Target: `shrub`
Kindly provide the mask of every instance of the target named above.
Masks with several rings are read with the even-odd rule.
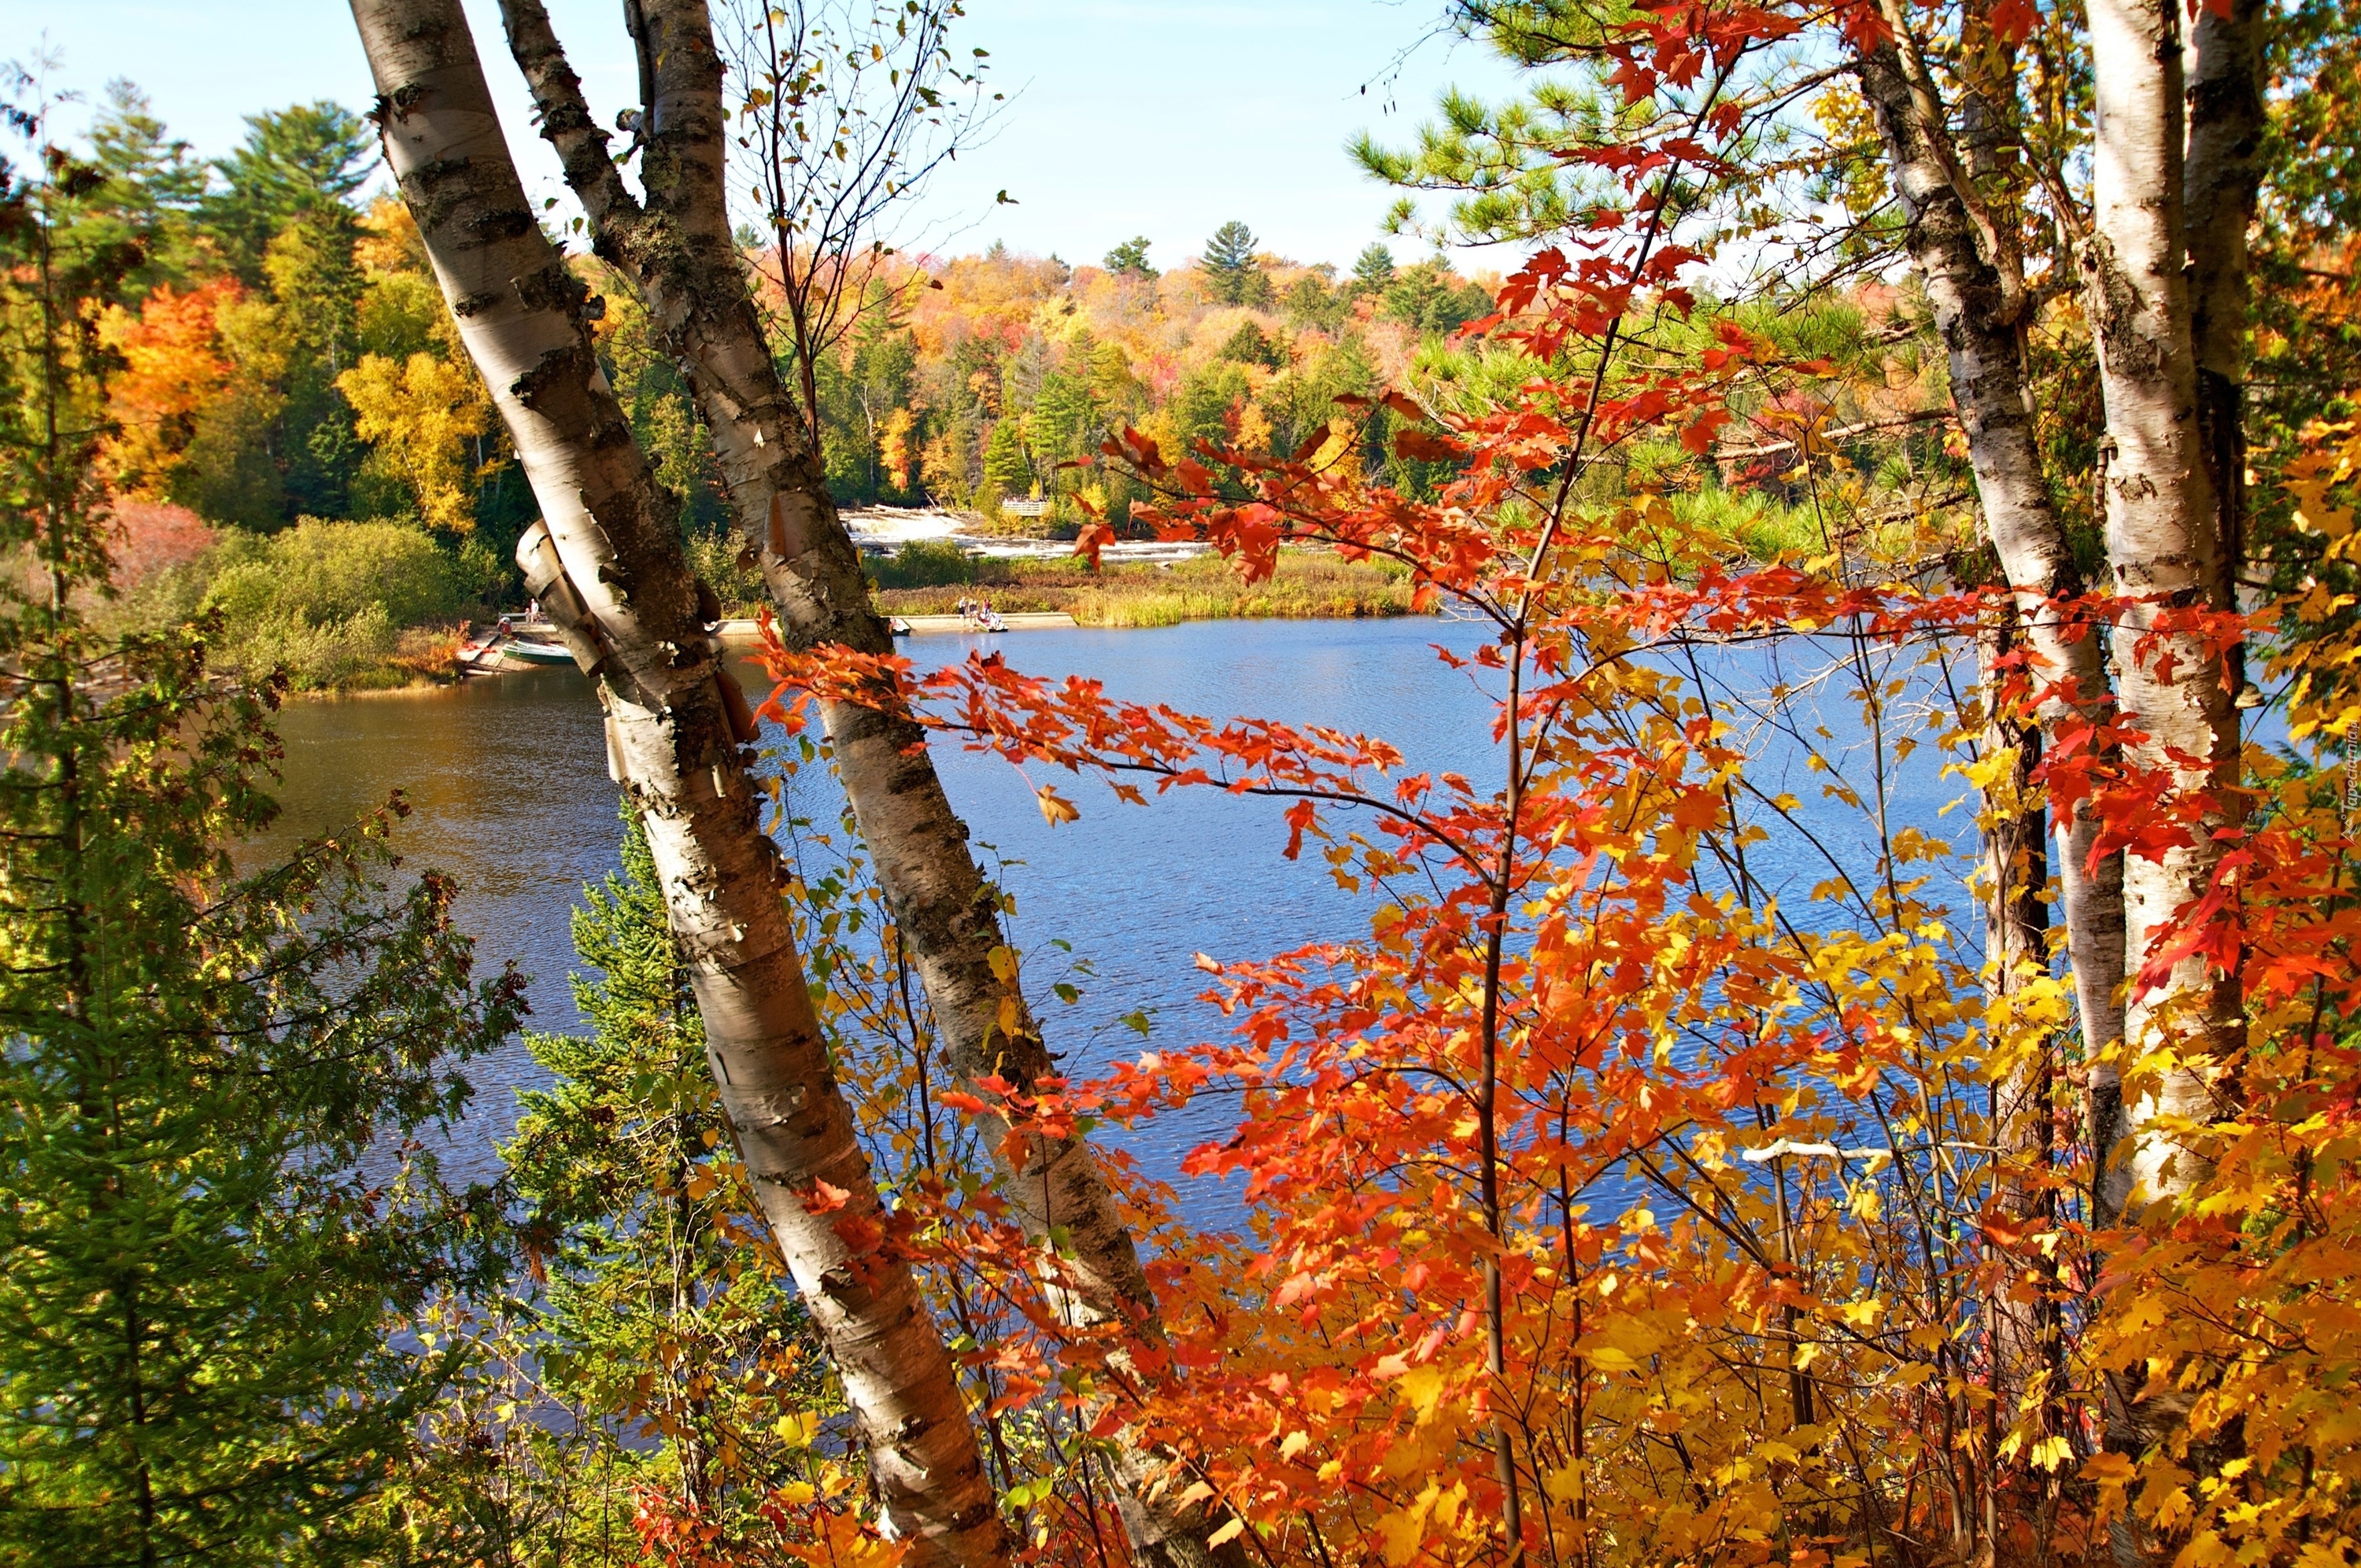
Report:
[[[974,583],[979,580],[976,563],[969,558],[956,543],[946,541],[916,541],[906,544],[892,557],[869,563],[869,575],[880,588],[917,588]]]
[[[458,614],[469,597],[460,571],[426,533],[416,528],[384,522],[329,522],[309,520],[269,538],[234,535],[213,557],[214,571],[200,608],[221,616],[220,654],[225,663],[250,671],[283,664],[298,687],[315,688],[339,685],[390,658],[396,650],[401,629],[447,620]]]
[[[691,533],[687,540],[687,555],[692,571],[713,589],[725,611],[743,613],[768,602],[768,588],[756,567],[739,564],[744,542],[726,531]]]

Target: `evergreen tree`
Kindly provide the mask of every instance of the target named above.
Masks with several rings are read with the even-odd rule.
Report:
[[[1455,284],[1441,261],[1430,261],[1401,271],[1382,296],[1381,313],[1423,334],[1445,335],[1491,312],[1491,296],[1477,284]]]
[[[1206,274],[1209,296],[1222,302],[1235,304],[1257,304],[1268,299],[1270,286],[1257,259],[1256,237],[1243,222],[1233,220],[1223,225],[1208,241],[1200,265]]]
[[[75,202],[74,243],[84,249],[107,245],[135,245],[140,254],[124,274],[124,295],[136,296],[160,281],[185,282],[204,262],[194,216],[205,192],[210,173],[184,141],[170,137],[144,94],[132,82],[118,79],[107,84],[103,107],[91,130],[92,163],[102,178],[97,186]]]
[[[548,1265],[537,1343],[548,1391],[577,1413],[577,1456],[614,1479],[605,1511],[591,1509],[575,1524],[577,1547],[602,1536],[631,1541],[624,1561],[638,1562],[638,1536],[604,1513],[631,1507],[633,1491],[653,1488],[675,1512],[719,1530],[715,1544],[764,1533],[759,1508],[774,1488],[801,1475],[821,1417],[839,1409],[812,1327],[770,1247],[728,1135],[705,1061],[702,1027],[670,930],[654,862],[638,822],[626,811],[620,872],[586,893],[572,919],[576,951],[591,974],[575,977],[576,999],[591,1030],[586,1036],[531,1036],[527,1043],[554,1082],[522,1096],[524,1113],[506,1157]]]
[[[1023,440],[1021,417],[1013,414],[1002,417],[994,425],[983,453],[983,477],[1005,496],[1028,494],[1034,477],[1033,467]]]
[[[1347,291],[1354,295],[1381,294],[1394,284],[1397,267],[1389,249],[1381,244],[1373,244],[1365,248],[1356,259]]]
[[[261,265],[275,311],[278,344],[284,361],[279,440],[275,443],[288,506],[295,516],[348,516],[350,488],[364,456],[350,402],[336,388],[336,377],[357,358],[356,328],[363,281],[353,254],[358,229],[350,210],[333,201],[306,207],[268,240]]]
[[[15,677],[0,726],[0,1562],[74,1564],[287,1564],[351,1556],[355,1512],[408,1447],[414,1420],[450,1372],[441,1356],[395,1347],[392,1333],[434,1295],[480,1282],[494,1212],[444,1186],[419,1139],[456,1117],[468,1093],[456,1065],[508,1036],[522,1007],[515,976],[472,987],[467,941],[449,927],[450,884],[429,872],[390,892],[390,813],[259,874],[239,875],[230,848],[269,820],[274,690],[225,686],[209,676],[195,630],[109,638],[82,618],[110,565],[93,459],[105,426],[95,305],[119,284],[119,249],[73,250],[62,196],[104,178],[49,147],[42,115],[10,115],[33,132],[47,185],[8,175],[0,210],[0,544],[25,567],[0,579],[0,660]]]
[[[349,202],[373,170],[377,160],[376,137],[366,122],[340,105],[325,100],[246,117],[248,132],[242,146],[214,166],[227,187],[206,199],[204,215],[222,237],[233,261],[250,280],[258,276],[269,240],[294,221],[325,214],[349,216]]]
[[[1334,333],[1341,325],[1349,294],[1333,288],[1319,275],[1307,272],[1290,289],[1283,302],[1284,312],[1292,323]]]
[[[1146,236],[1138,236],[1119,244],[1108,252],[1104,259],[1104,267],[1110,272],[1152,280],[1159,276],[1158,270],[1148,262],[1148,254],[1151,242]]]
[[[1236,363],[1254,365],[1275,370],[1286,368],[1287,357],[1284,348],[1271,340],[1253,320],[1242,323],[1219,351],[1218,357]]]

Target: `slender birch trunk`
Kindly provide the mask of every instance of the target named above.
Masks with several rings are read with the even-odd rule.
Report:
[[[2023,629],[2012,621],[1986,629],[1978,644],[1983,720],[1982,761],[2007,760],[1984,788],[1983,875],[1987,881],[1984,980],[1988,1003],[1996,1020],[2020,1005],[2032,980],[2048,975],[2047,849],[2035,796],[2041,731],[1996,700],[2005,656],[2019,643]],[[2061,1282],[2055,1261],[2028,1250],[2018,1266],[1994,1262],[1985,1310],[1992,1346],[1982,1496],[1985,1540],[1995,1539],[2002,1432],[2031,1394],[2039,1397],[2044,1436],[2063,1431]],[[1991,1089],[1991,1138],[1997,1160],[1992,1195],[2002,1212],[2030,1235],[2057,1231],[2056,1040],[2018,1041],[2001,1061]]]
[[[830,1072],[784,905],[785,871],[760,824],[738,746],[752,729],[699,614],[671,501],[656,485],[598,365],[582,307],[588,293],[542,233],[512,167],[457,0],[352,0],[379,96],[375,113],[384,148],[467,348],[489,388],[545,516],[520,546],[520,560],[599,690],[615,771],[642,817],[700,1009],[719,1095],[774,1235],[830,1350],[866,1442],[886,1520],[913,1544],[912,1563],[981,1568],[1007,1562],[1006,1530],[984,1478],[952,1362],[907,1266],[883,1241],[886,1218],[845,1102]]]
[[[2102,642],[2094,630],[2064,624],[2050,602],[2087,592],[2048,487],[2034,432],[2024,344],[2029,309],[2021,280],[2012,279],[1979,232],[1963,167],[1927,82],[1916,84],[1899,50],[1888,45],[1858,57],[1861,88],[1877,118],[1906,217],[1905,247],[1929,293],[1949,360],[1953,404],[1968,443],[1985,532],[2018,605],[2022,634],[2041,664],[2041,678],[2068,686],[2039,707],[2045,739],[2055,747],[2061,727],[2102,718],[2109,687]],[[2120,1069],[2100,1056],[2124,1036],[2123,987],[2126,946],[2122,855],[2093,856],[2099,825],[2088,812],[2056,812],[2060,903],[2087,1060],[2092,1060],[2088,1117],[2096,1157],[2102,1158],[2122,1137]]]
[[[753,546],[789,642],[884,654],[893,649],[803,421],[773,358],[727,219],[721,70],[705,0],[647,0],[634,35],[642,59],[642,203],[625,187],[540,0],[501,0],[511,51],[533,94],[544,129],[588,215],[597,252],[634,283],[661,334],[685,364],[741,530]],[[964,1085],[994,1073],[1022,1089],[1060,1075],[1014,978],[994,971],[994,956],[1005,950],[995,899],[968,849],[968,828],[951,809],[918,726],[853,704],[829,704],[823,714],[834,758],[887,903],[925,989],[950,1066]],[[1084,1138],[1028,1135],[1004,1189],[1027,1234],[1059,1256],[1043,1273],[1062,1310],[1081,1328],[1121,1322],[1153,1335],[1157,1306],[1117,1201]],[[1120,1446],[1118,1502],[1137,1563],[1183,1568],[1248,1562],[1241,1544],[1204,1545],[1219,1519],[1201,1504],[1176,1505],[1180,1486],[1157,1487],[1167,1458]],[[994,1124],[984,1140],[999,1158],[1005,1128]]]
[[[2212,595],[2217,609],[2237,608],[2236,574],[2244,560],[2247,513],[2244,420],[2250,297],[2248,236],[2258,204],[2265,108],[2267,8],[2262,0],[2234,0],[2226,18],[2209,5],[2199,7],[2183,49],[2188,106],[2187,159],[2183,184],[2200,444],[2216,500],[2223,574]],[[2244,692],[2244,662],[2233,671],[2234,696]]]
[[[2081,258],[2113,452],[2103,497],[2109,554],[2118,594],[2136,600],[2114,638],[2115,688],[2130,721],[2147,737],[2129,749],[2130,759],[2171,779],[2177,798],[2204,804],[2191,846],[2127,861],[2125,877],[2127,952],[2138,963],[2180,907],[2207,893],[2225,849],[2213,832],[2225,823],[2239,765],[2238,723],[2224,670],[2195,637],[2175,632],[2142,652],[2162,609],[2217,606],[2230,570],[2199,416],[2196,357],[2185,253],[2183,77],[2178,0],[2092,0],[2089,12],[2095,111],[2092,232]],[[2127,1048],[2136,1058],[2168,1050],[2172,1058],[2128,1115],[2133,1147],[2114,1198],[2124,1204],[2181,1195],[2204,1174],[2198,1158],[2157,1126],[2164,1117],[2205,1122],[2215,1110],[2209,1069],[2235,1051],[2242,1036],[2237,986],[2193,956],[2152,987],[2133,987],[2126,1014]]]

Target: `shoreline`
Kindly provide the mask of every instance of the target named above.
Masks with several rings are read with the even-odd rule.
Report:
[[[420,676],[399,685],[365,685],[287,691],[284,700],[348,700],[402,697],[444,691],[476,680],[537,668],[567,668],[571,666],[522,664],[444,677]],[[1005,612],[1002,617],[1006,631],[1086,630],[1114,631],[1168,630],[1166,625],[1123,624],[1086,625],[1067,612]],[[995,635],[973,631],[961,615],[901,615],[895,617],[908,624],[913,636]],[[759,640],[759,619],[752,617],[730,617],[719,623],[714,633],[726,644],[742,646]],[[1224,616],[1196,617],[1177,624],[1219,620],[1355,620],[1394,618],[1363,614],[1330,614],[1304,616],[1235,617]]]
[[[1067,612],[1012,612],[1002,615],[1005,630],[1080,630],[1082,624]],[[902,615],[888,617],[906,623],[912,635],[936,635],[949,633],[989,634],[973,632],[964,618],[957,615]],[[715,633],[726,642],[756,641],[759,636],[759,620],[753,618],[730,618],[719,623]],[[1118,627],[1099,630],[1137,630],[1140,628]]]

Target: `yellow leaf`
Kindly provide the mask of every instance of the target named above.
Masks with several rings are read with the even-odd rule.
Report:
[[[1078,807],[1060,795],[1049,786],[1041,786],[1037,791],[1037,803],[1046,821],[1053,828],[1063,823],[1078,821],[1081,815]]]
[[[1217,1548],[1243,1534],[1245,1527],[1242,1519],[1234,1516],[1229,1521],[1207,1538],[1206,1543],[1209,1548]]]
[[[1438,1483],[1430,1482],[1409,1508],[1392,1511],[1379,1518],[1377,1526],[1385,1560],[1391,1568],[1404,1568],[1416,1556],[1427,1513],[1433,1505],[1440,1492]]]
[[[1280,1444],[1279,1453],[1282,1460],[1291,1460],[1309,1446],[1310,1441],[1307,1432],[1299,1430],[1289,1432]]]
[[[1418,1424],[1422,1425],[1433,1419],[1443,1394],[1445,1378],[1441,1367],[1431,1365],[1410,1368],[1402,1374],[1397,1385],[1405,1402],[1416,1411]]]
[[[2125,1486],[2134,1478],[2135,1468],[2128,1456],[2110,1452],[2102,1452],[2085,1462],[2081,1470],[2081,1478],[2104,1486]]]

